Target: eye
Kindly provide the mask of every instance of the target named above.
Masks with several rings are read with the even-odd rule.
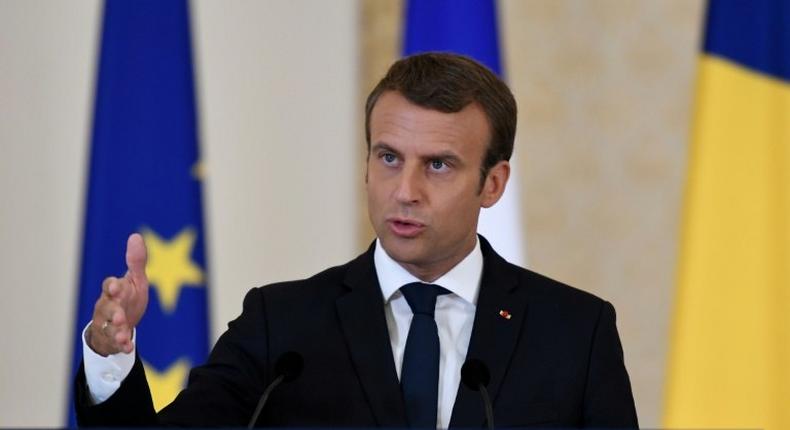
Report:
[[[380,155],[379,154],[379,158],[383,160],[384,164],[388,165],[392,165],[396,164],[397,160],[397,156],[395,154],[389,153],[384,153]]]
[[[441,172],[445,171],[450,168],[449,167],[446,162],[440,159],[430,161],[429,167],[432,171]]]

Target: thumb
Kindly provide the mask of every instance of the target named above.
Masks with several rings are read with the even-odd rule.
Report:
[[[126,259],[127,268],[135,284],[140,285],[147,282],[145,270],[147,259],[147,251],[142,235],[135,233],[130,235],[127,242]]]

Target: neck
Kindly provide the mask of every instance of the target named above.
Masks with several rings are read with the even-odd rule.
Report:
[[[477,244],[477,238],[475,233],[474,239],[463,245],[459,252],[453,253],[453,256],[432,262],[420,264],[407,263],[403,262],[396,262],[402,267],[421,281],[427,283],[431,283],[438,279],[450,271],[470,254]]]

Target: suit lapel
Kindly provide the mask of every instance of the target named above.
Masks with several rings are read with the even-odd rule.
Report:
[[[501,386],[506,377],[512,355],[518,340],[527,309],[526,294],[517,294],[518,279],[517,273],[506,261],[496,254],[486,240],[480,236],[481,246],[484,257],[484,266],[473,329],[467,354],[467,359],[478,359],[487,365],[491,375],[491,379],[487,387],[491,400],[495,404]],[[456,428],[468,428],[479,427],[486,422],[480,394],[467,388],[461,382],[452,414],[450,426]]]
[[[373,263],[373,245],[367,252],[352,262],[346,275],[345,284],[350,290],[336,301],[336,309],[352,360],[378,426],[397,427],[408,427],[400,388],[397,376],[386,324],[383,299]]]

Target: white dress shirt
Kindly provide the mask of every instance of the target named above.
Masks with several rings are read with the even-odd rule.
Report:
[[[434,318],[437,324],[440,348],[437,423],[437,428],[448,428],[460,381],[460,370],[465,360],[473,325],[483,266],[483,259],[478,240],[472,252],[448,272],[431,283],[449,290],[451,294],[439,295],[437,299]],[[383,249],[377,239],[374,255],[374,262],[385,305],[385,314],[396,370],[400,379],[404,350],[413,313],[405,298],[399,290],[403,285],[415,282],[422,282],[390,257]]]
[[[86,379],[89,390],[90,397],[94,404],[102,403],[118,390],[122,381],[127,377],[133,367],[135,360],[135,354],[134,350],[129,354],[121,352],[103,357],[92,350],[88,345],[86,339],[86,333],[90,323],[88,324],[82,332],[83,348],[83,360]],[[132,339],[132,344],[135,345],[135,335],[136,330],[133,330]]]
[[[439,382],[438,393],[437,428],[449,427],[453,407],[460,381],[460,370],[465,360],[472,329],[483,266],[483,260],[478,239],[472,252],[448,272],[431,283],[449,290],[451,294],[440,295],[437,299],[435,315],[440,343]],[[397,373],[400,378],[404,350],[413,313],[399,289],[403,285],[421,281],[407,271],[387,254],[377,240],[374,253],[374,264],[382,292],[387,326]],[[94,405],[103,402],[115,393],[134,365],[135,352],[114,354],[104,357],[97,354],[88,346],[85,337],[83,330],[83,356],[86,380]]]

